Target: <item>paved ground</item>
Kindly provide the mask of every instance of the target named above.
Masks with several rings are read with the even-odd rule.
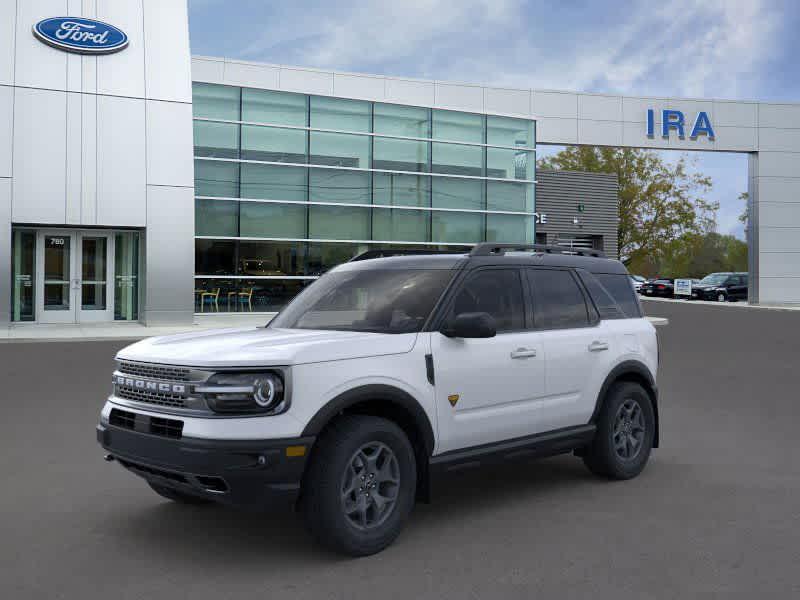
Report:
[[[356,560],[337,558],[314,547],[297,516],[284,512],[260,517],[214,507],[186,508],[163,501],[117,465],[104,463],[92,432],[103,395],[107,392],[113,352],[122,342],[16,344],[0,346],[0,380],[4,385],[0,440],[0,598],[16,599],[171,598],[293,598],[459,598],[787,598],[800,596],[800,449],[797,375],[800,371],[800,315],[796,312],[733,310],[710,306],[647,302],[648,313],[670,317],[670,326],[659,329],[662,337],[662,446],[640,479],[612,484],[589,477],[577,459],[563,457],[452,476],[435,505],[417,507],[407,530],[393,547],[377,556]]]

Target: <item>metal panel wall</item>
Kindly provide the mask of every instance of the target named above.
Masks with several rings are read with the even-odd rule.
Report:
[[[150,194],[149,187],[172,186],[178,196],[193,196],[193,182],[190,57],[189,53],[187,0],[0,0],[0,177],[9,192],[0,200],[10,203],[8,212],[0,211],[0,227],[10,230],[12,222],[64,226],[147,226],[148,197],[160,195],[157,189]],[[43,44],[32,35],[32,26],[41,19],[64,15],[100,19],[120,27],[129,36],[129,46],[118,53],[96,57],[65,52]],[[176,298],[168,285],[163,292],[168,298],[159,301],[157,288],[152,290],[144,280],[151,305],[179,313],[170,303],[183,303],[181,322],[193,311],[191,290]],[[192,276],[193,253],[184,253],[179,262],[165,261],[158,271],[164,281]],[[146,233],[147,248],[169,248],[171,244],[193,245],[192,232],[178,242],[168,226]],[[170,208],[169,224],[180,221],[193,225],[194,209],[191,202],[179,202]],[[10,279],[0,274],[0,298],[8,299]],[[10,252],[9,236],[0,236],[0,260]],[[0,323],[9,321],[9,312],[4,305],[0,306]],[[148,313],[143,309],[141,319],[148,321]]]
[[[618,254],[619,189],[617,176],[612,174],[566,171],[539,170],[537,171],[536,208],[537,213],[546,215],[546,223],[536,225],[536,234],[547,234],[547,244],[555,244],[558,237],[595,235],[603,237],[603,251],[609,256],[616,258]],[[583,213],[578,210],[579,204],[584,206]]]
[[[194,196],[192,188],[148,185],[147,190],[147,225],[145,245],[145,266],[146,276],[145,308],[147,325],[170,324],[191,324],[193,320],[193,309],[194,219]],[[188,213],[193,218],[185,218]]]

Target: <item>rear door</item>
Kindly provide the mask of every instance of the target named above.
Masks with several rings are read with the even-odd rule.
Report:
[[[587,423],[593,411],[599,388],[616,351],[617,339],[612,329],[600,320],[595,309],[574,272],[568,269],[527,268],[526,274],[533,301],[535,329],[543,335],[546,374],[545,397],[540,404],[541,409],[538,424],[541,431],[548,431]]]
[[[434,364],[436,405],[439,435],[438,451],[442,452],[524,436],[535,432],[538,427],[537,403],[545,394],[545,378],[543,334],[527,329],[529,318],[526,314],[526,294],[519,268],[492,267],[478,269],[467,275],[453,294],[446,309],[444,324],[460,313],[487,312],[496,320],[497,334],[494,338],[478,339],[449,338],[437,331],[431,333],[431,348]]]

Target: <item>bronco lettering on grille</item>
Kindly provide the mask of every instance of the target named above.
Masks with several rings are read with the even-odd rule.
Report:
[[[116,375],[113,382],[118,385],[124,387],[137,389],[155,392],[177,394],[186,394],[186,384],[179,384],[160,382],[143,379],[127,377],[123,375]]]

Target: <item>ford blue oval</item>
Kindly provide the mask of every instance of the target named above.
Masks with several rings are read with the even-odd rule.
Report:
[[[38,22],[33,28],[34,35],[43,42],[54,47],[65,51],[86,54],[106,54],[119,51],[128,46],[128,36],[120,29],[107,23],[92,19],[77,17],[52,17]]]

